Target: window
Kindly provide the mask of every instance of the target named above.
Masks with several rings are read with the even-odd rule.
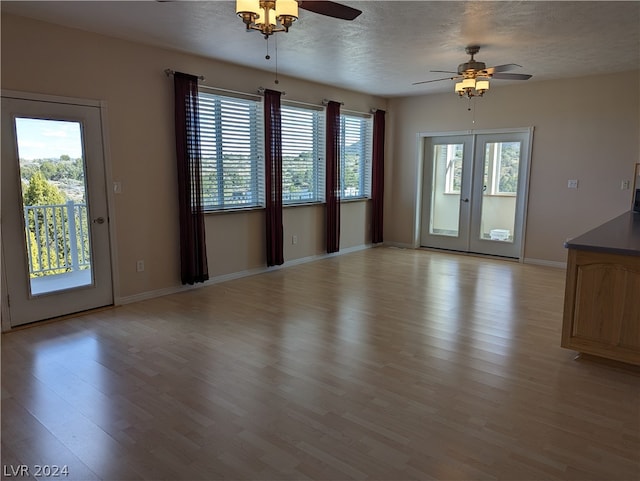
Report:
[[[205,210],[223,210],[241,208],[260,207],[263,203],[262,119],[260,98],[244,98],[219,95],[206,92],[199,92],[199,106],[202,164],[203,202]]]
[[[372,135],[372,119],[344,114],[341,118],[341,149],[340,153],[341,191],[341,198],[345,199],[362,198],[369,196],[370,192]]]
[[[496,195],[515,196],[517,192],[518,182],[521,142],[492,142],[486,144],[485,159],[485,178],[486,192],[491,195]]]
[[[282,155],[282,182],[283,204],[290,204],[316,202],[322,201],[324,197],[323,180],[324,180],[323,145],[319,140],[324,137],[319,133],[324,131],[324,117],[323,110],[282,104],[281,109]]]
[[[464,144],[443,144],[434,146],[434,152],[435,158],[439,159],[446,166],[445,185],[444,194],[461,194],[462,176],[462,170],[463,152]]]

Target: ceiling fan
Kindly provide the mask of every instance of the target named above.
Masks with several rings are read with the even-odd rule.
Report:
[[[526,80],[532,77],[530,74],[506,73],[505,72],[521,66],[513,63],[500,65],[492,67],[486,67],[486,64],[475,60],[473,56],[479,52],[480,46],[474,45],[465,47],[466,53],[471,57],[468,61],[459,65],[457,71],[431,70],[433,72],[455,74],[454,76],[431,80],[416,82],[411,85],[415,85],[446,80],[454,80],[469,81],[478,79],[479,81],[493,79],[516,80]]]
[[[351,21],[358,17],[363,12],[359,10],[342,4],[330,1],[317,1],[297,0],[299,8],[312,12],[323,15],[339,19],[347,20]]]
[[[339,19],[347,20],[351,21],[358,17],[363,12],[359,10],[342,4],[330,1],[318,1],[296,0],[298,4],[298,8],[306,10],[315,13]],[[157,2],[164,3],[170,3],[176,0],[156,0]]]
[[[288,32],[293,23],[298,19],[299,8],[323,15],[346,20],[353,20],[363,12],[359,10],[345,5],[330,1],[284,0],[236,0],[236,13],[242,20],[248,30],[259,30],[267,40],[273,33]]]

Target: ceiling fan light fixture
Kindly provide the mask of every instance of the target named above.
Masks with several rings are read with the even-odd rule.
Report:
[[[475,79],[471,78],[467,78],[462,81],[462,86],[464,89],[468,89],[471,88],[471,89],[475,88],[476,83]]]
[[[298,18],[298,2],[295,0],[277,0],[275,11],[275,16],[281,23],[281,24],[287,28]]]
[[[481,97],[489,88],[489,80],[477,80],[474,78],[466,78],[459,82],[455,83],[455,93],[461,97],[465,97],[470,98],[477,96]]]
[[[489,80],[477,80],[476,83],[475,87],[476,91],[478,91],[480,96],[489,89]]]
[[[258,30],[267,38],[271,35],[278,32],[288,32],[289,27],[298,19],[298,2],[294,0],[266,0],[236,0],[236,13],[242,20],[246,26],[246,30]]]
[[[258,12],[260,9],[258,0],[236,0],[236,13],[243,21],[247,25],[247,29],[250,29],[249,25],[254,24],[256,20],[259,16]]]

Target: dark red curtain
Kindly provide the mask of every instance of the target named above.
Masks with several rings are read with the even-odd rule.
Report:
[[[184,73],[174,72],[176,152],[177,156],[180,238],[181,279],[183,284],[192,284],[209,280],[206,250],[204,215],[202,202],[201,164],[198,101],[198,78]]]
[[[383,243],[383,205],[384,183],[384,156],[385,124],[385,111],[377,109],[374,115],[373,136],[372,169],[372,221],[371,225],[372,233],[372,243]]]
[[[326,243],[327,253],[339,252],[340,236],[340,103],[332,101],[327,104],[326,117]]]
[[[284,263],[283,244],[282,197],[282,151],[281,128],[281,92],[266,89],[264,95],[265,154],[266,220],[266,232],[267,262],[268,266],[280,265]]]

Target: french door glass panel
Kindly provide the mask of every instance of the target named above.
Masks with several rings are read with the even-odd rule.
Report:
[[[518,187],[518,173],[520,161],[521,142],[487,142],[485,146],[483,163],[484,169],[482,194],[480,239],[485,239],[513,243],[513,236],[515,224],[516,206]]]
[[[460,196],[462,184],[462,163],[464,144],[437,144],[433,146],[433,184],[431,204],[431,220],[429,228],[430,234],[457,237],[459,233]]]
[[[435,247],[457,249],[465,249],[468,242],[468,233],[469,201],[467,192],[470,188],[472,151],[473,147],[471,138],[467,136],[432,137],[425,140],[424,153],[425,162],[423,179],[424,187],[421,244]]]

